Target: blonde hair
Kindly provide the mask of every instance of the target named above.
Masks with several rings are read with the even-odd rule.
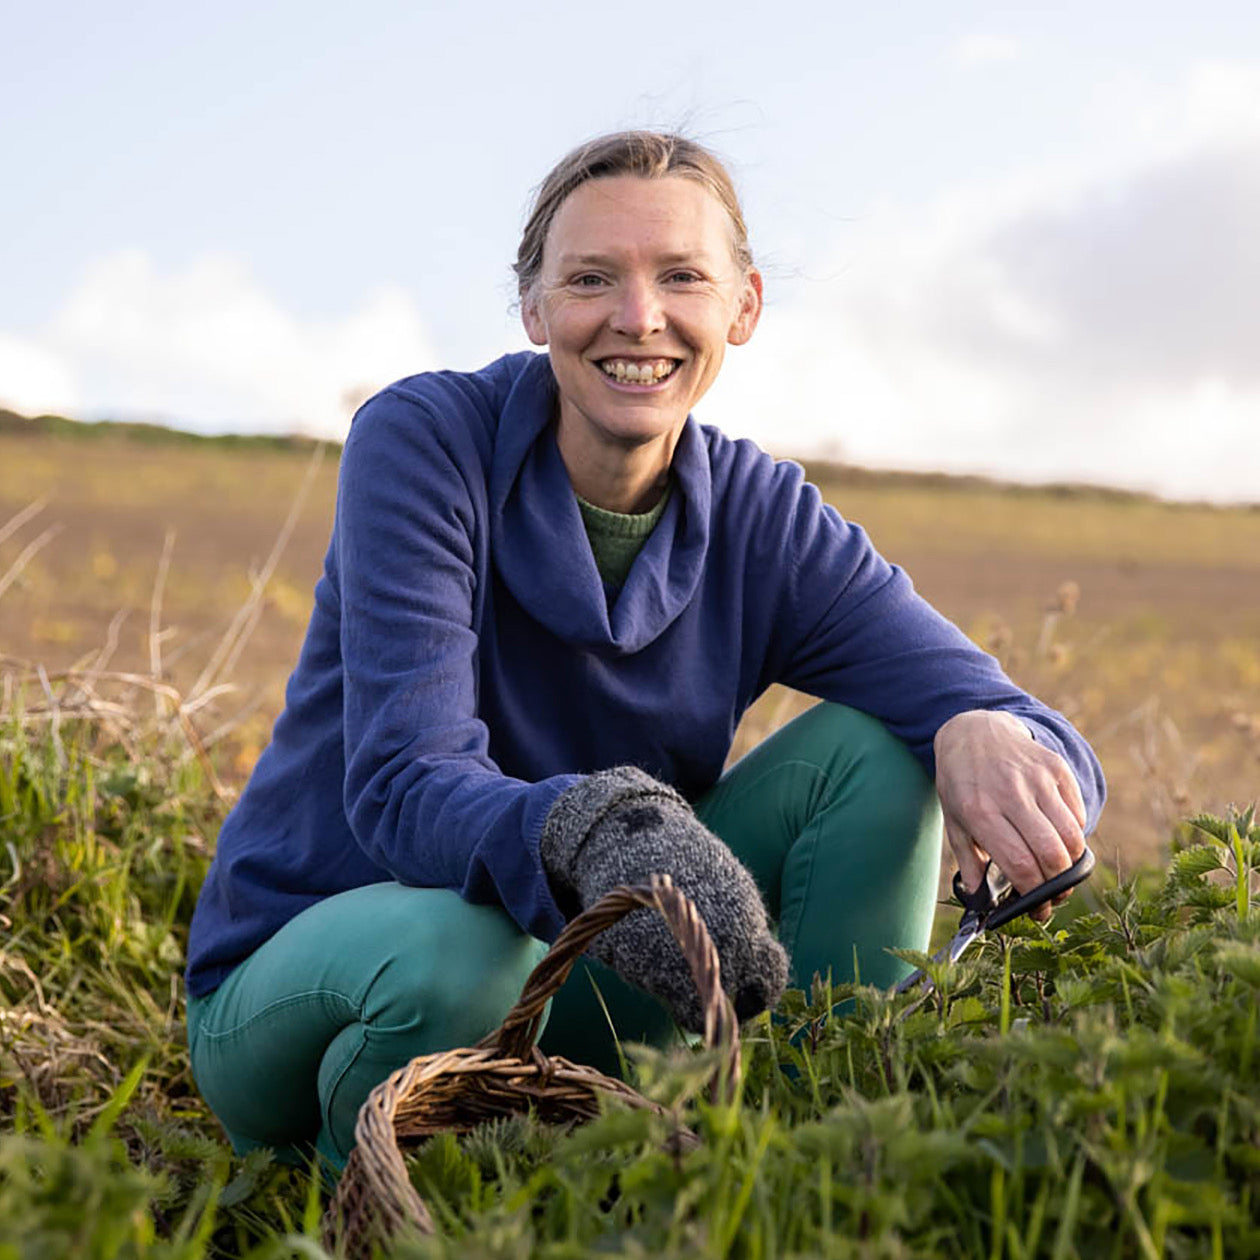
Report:
[[[716,197],[728,214],[733,230],[735,259],[745,272],[754,265],[743,215],[730,175],[721,161],[703,146],[678,134],[633,130],[598,137],[574,149],[553,168],[539,188],[529,220],[524,228],[514,269],[522,297],[533,286],[541,270],[544,245],[549,228],[562,203],[578,187],[589,180],[620,175],[631,175],[652,179],[675,175],[697,181]]]

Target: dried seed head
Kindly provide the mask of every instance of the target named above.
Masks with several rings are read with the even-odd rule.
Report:
[[[1076,610],[1080,596],[1080,588],[1078,583],[1072,580],[1065,580],[1058,588],[1053,609],[1067,615],[1073,614]]]

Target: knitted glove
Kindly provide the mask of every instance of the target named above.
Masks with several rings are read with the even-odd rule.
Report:
[[[559,905],[570,915],[588,907],[617,884],[645,882],[652,873],[667,874],[695,903],[719,953],[722,983],[741,1021],[777,1004],[787,979],[788,956],[769,930],[763,905],[751,875],[721,840],[703,826],[679,793],[632,766],[593,773],[558,797],[544,822],[540,848],[543,864]],[[628,981],[662,999],[680,1025],[695,1032],[703,1029],[703,1010],[687,963],[662,918],[647,909],[633,912],[595,939],[590,952]]]

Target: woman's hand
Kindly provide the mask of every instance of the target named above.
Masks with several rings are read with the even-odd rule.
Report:
[[[741,1022],[777,1005],[788,976],[788,956],[770,930],[758,889],[751,875],[720,839],[706,829],[678,793],[635,767],[618,767],[591,774],[557,798],[547,818],[540,841],[540,856],[558,899],[586,909],[614,886],[644,882],[654,873],[668,874],[691,899],[708,928],[720,958],[720,977]],[[592,943],[591,953],[627,980],[663,1000],[683,1027],[700,1032],[706,1020],[689,965],[660,917],[637,911],[608,929]]]
[[[1026,892],[1070,866],[1083,853],[1086,814],[1079,785],[1067,763],[1058,754],[1037,744],[1023,721],[1001,711],[974,710],[955,715],[935,735],[936,785],[943,809],[946,834],[967,889],[976,889],[983,877],[986,858],[990,856],[1018,891]],[[1048,904],[1032,916],[1044,920],[1051,914]]]

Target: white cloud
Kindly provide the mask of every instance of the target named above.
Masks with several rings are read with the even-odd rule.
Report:
[[[73,370],[61,355],[32,339],[0,334],[0,406],[27,415],[42,413],[73,413],[78,406],[80,397]]]
[[[1004,64],[1016,61],[1021,57],[1023,50],[1021,42],[1013,37],[987,32],[973,32],[957,40],[949,49],[949,57],[953,64],[961,69],[968,70],[995,64]]]
[[[879,466],[985,472],[1024,479],[1072,479],[1133,486],[1178,496],[1260,501],[1260,232],[1260,73],[1255,66],[1216,63],[1194,66],[1173,92],[1130,81],[1097,105],[1092,152],[1067,162],[1019,168],[998,179],[954,184],[921,204],[876,203],[846,226],[833,258],[812,260],[810,272],[837,276],[775,295],[751,347],[734,353],[700,415],[783,453],[824,454]],[[375,292],[335,319],[313,319],[284,308],[232,257],[204,258],[182,269],[162,270],[145,253],[129,251],[98,260],[39,334],[0,337],[0,401],[19,409],[159,416],[201,428],[345,433],[346,397],[435,364],[423,324],[410,298],[397,288]]]
[[[90,399],[93,412],[118,417],[151,417],[201,429],[296,432],[343,437],[353,408],[348,403],[400,376],[431,367],[434,359],[421,321],[409,297],[398,288],[386,288],[367,294],[355,309],[335,319],[304,318],[282,307],[252,276],[241,261],[230,256],[201,257],[183,269],[163,273],[144,251],[127,249],[94,262],[37,340],[28,338],[29,364],[46,364],[43,387],[31,367],[24,391],[24,411],[56,407],[73,411],[79,398]],[[79,382],[78,391],[54,388],[58,364],[67,379]]]
[[[1260,74],[1221,66],[1197,68],[1176,100],[1150,110],[1178,123],[1149,133],[1149,142],[1106,155],[1096,165],[1021,171],[1006,179],[950,188],[924,206],[877,206],[851,229],[834,269],[839,278],[769,310],[748,352],[733,358],[703,413],[784,453],[840,454],[854,462],[896,467],[984,472],[1025,479],[1072,479],[1150,489],[1170,496],[1260,501],[1260,233]]]
[[[1167,153],[1191,150],[1232,138],[1254,140],[1260,133],[1260,69],[1253,63],[1206,61],[1191,66],[1177,91],[1169,93],[1147,91],[1132,105],[1133,121],[1147,145],[1157,151]]]

